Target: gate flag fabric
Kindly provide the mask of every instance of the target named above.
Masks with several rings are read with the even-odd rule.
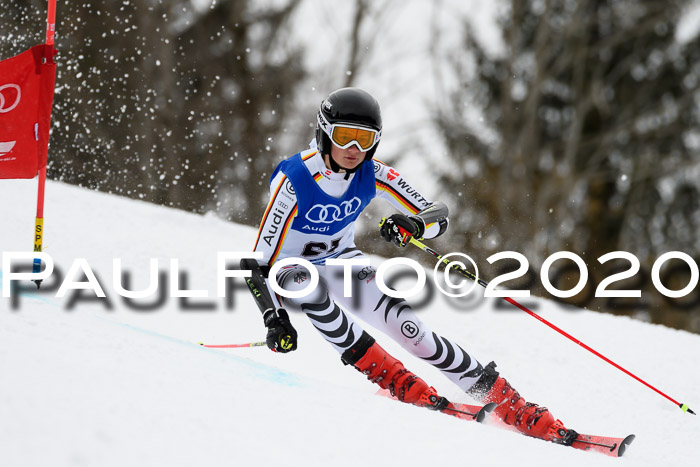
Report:
[[[42,44],[34,47],[14,57],[0,61],[0,179],[33,178],[46,165],[49,138],[50,118],[54,92],[56,65],[53,60],[54,50],[53,45]]]

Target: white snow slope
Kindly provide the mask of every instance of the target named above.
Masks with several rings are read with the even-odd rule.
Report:
[[[376,387],[354,370],[341,364],[338,356],[301,315],[291,316],[300,334],[299,351],[282,356],[261,348],[209,350],[196,343],[233,343],[263,340],[264,330],[259,313],[240,282],[232,308],[216,296],[216,255],[218,251],[250,251],[256,235],[251,228],[55,183],[48,183],[44,245],[64,277],[75,258],[84,258],[96,274],[112,308],[91,299],[92,291],[80,291],[80,298],[71,305],[72,291],[57,299],[54,279],[45,280],[43,292],[21,291],[14,308],[9,298],[0,298],[0,466],[166,466],[469,465],[482,466],[699,465],[700,421],[522,312],[497,309],[495,299],[481,299],[469,310],[454,309],[439,292],[420,316],[437,331],[455,339],[484,363],[495,359],[501,372],[527,399],[548,406],[557,417],[579,432],[614,436],[635,433],[638,437],[624,458],[616,459],[542,442],[486,424],[479,425],[375,396]],[[677,399],[700,409],[699,336],[610,315],[564,310],[549,301],[524,299],[545,317]],[[166,272],[171,258],[178,258],[180,270],[187,273],[187,289],[208,290],[209,298],[190,298],[186,309],[177,298],[169,298],[149,312],[128,306],[112,286],[112,259],[121,258],[124,268],[133,274],[133,290],[147,287],[149,258],[157,258]],[[36,181],[0,181],[0,243],[3,252],[30,250]],[[438,371],[411,356],[374,331],[383,345],[450,399],[468,402]]]

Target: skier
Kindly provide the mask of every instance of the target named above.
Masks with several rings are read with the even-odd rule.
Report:
[[[356,88],[343,88],[331,93],[322,103],[317,114],[315,137],[309,148],[281,162],[272,174],[270,187],[271,198],[263,216],[254,248],[264,256],[259,260],[242,260],[241,268],[253,271],[248,284],[263,315],[269,349],[282,353],[296,350],[298,337],[285,308],[302,310],[322,335],[340,354],[342,362],[355,368],[403,402],[443,411],[449,402],[380,346],[352,317],[357,317],[387,334],[413,355],[432,364],[463,391],[483,403],[496,402],[495,412],[502,420],[528,435],[570,445],[578,435],[553,417],[548,409],[525,401],[497,371],[494,361],[484,367],[454,341],[433,331],[415,314],[404,300],[387,296],[377,287],[374,267],[362,265],[352,267],[353,297],[344,297],[343,268],[325,264],[328,259],[365,258],[354,244],[354,223],[373,198],[384,198],[399,211],[384,220],[379,233],[385,240],[404,248],[412,238],[434,238],[445,233],[448,226],[448,209],[443,203],[428,201],[393,168],[373,158],[382,134],[382,120],[378,103],[369,93]],[[313,292],[305,297],[292,299],[276,295],[266,279],[271,266],[281,258],[304,258],[316,266],[321,280]],[[276,282],[285,290],[291,292],[305,288],[309,273],[302,265],[290,265],[279,269]]]

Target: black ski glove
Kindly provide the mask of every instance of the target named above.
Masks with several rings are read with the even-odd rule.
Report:
[[[405,247],[410,241],[411,237],[422,238],[424,231],[423,223],[420,219],[406,216],[402,214],[394,214],[387,218],[383,218],[380,224],[380,235],[388,242],[393,242],[396,246]]]
[[[276,310],[270,309],[266,311],[263,317],[265,325],[268,330],[266,339],[267,347],[276,352],[283,353],[287,353],[296,350],[297,346],[297,333],[290,321],[287,311],[283,307]]]

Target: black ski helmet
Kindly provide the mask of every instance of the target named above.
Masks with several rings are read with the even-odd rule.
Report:
[[[377,143],[365,154],[365,161],[371,160],[375,153],[381,136],[382,122],[380,107],[375,98],[365,91],[358,88],[349,87],[339,89],[333,92],[321,103],[317,117],[316,132],[316,140],[318,149],[323,155],[331,153],[331,139],[321,126],[324,118],[329,124],[344,123],[366,127],[377,131]],[[341,168],[330,156],[329,158],[332,168],[336,172]],[[361,164],[353,170],[342,169],[348,171],[353,171],[359,168]]]

